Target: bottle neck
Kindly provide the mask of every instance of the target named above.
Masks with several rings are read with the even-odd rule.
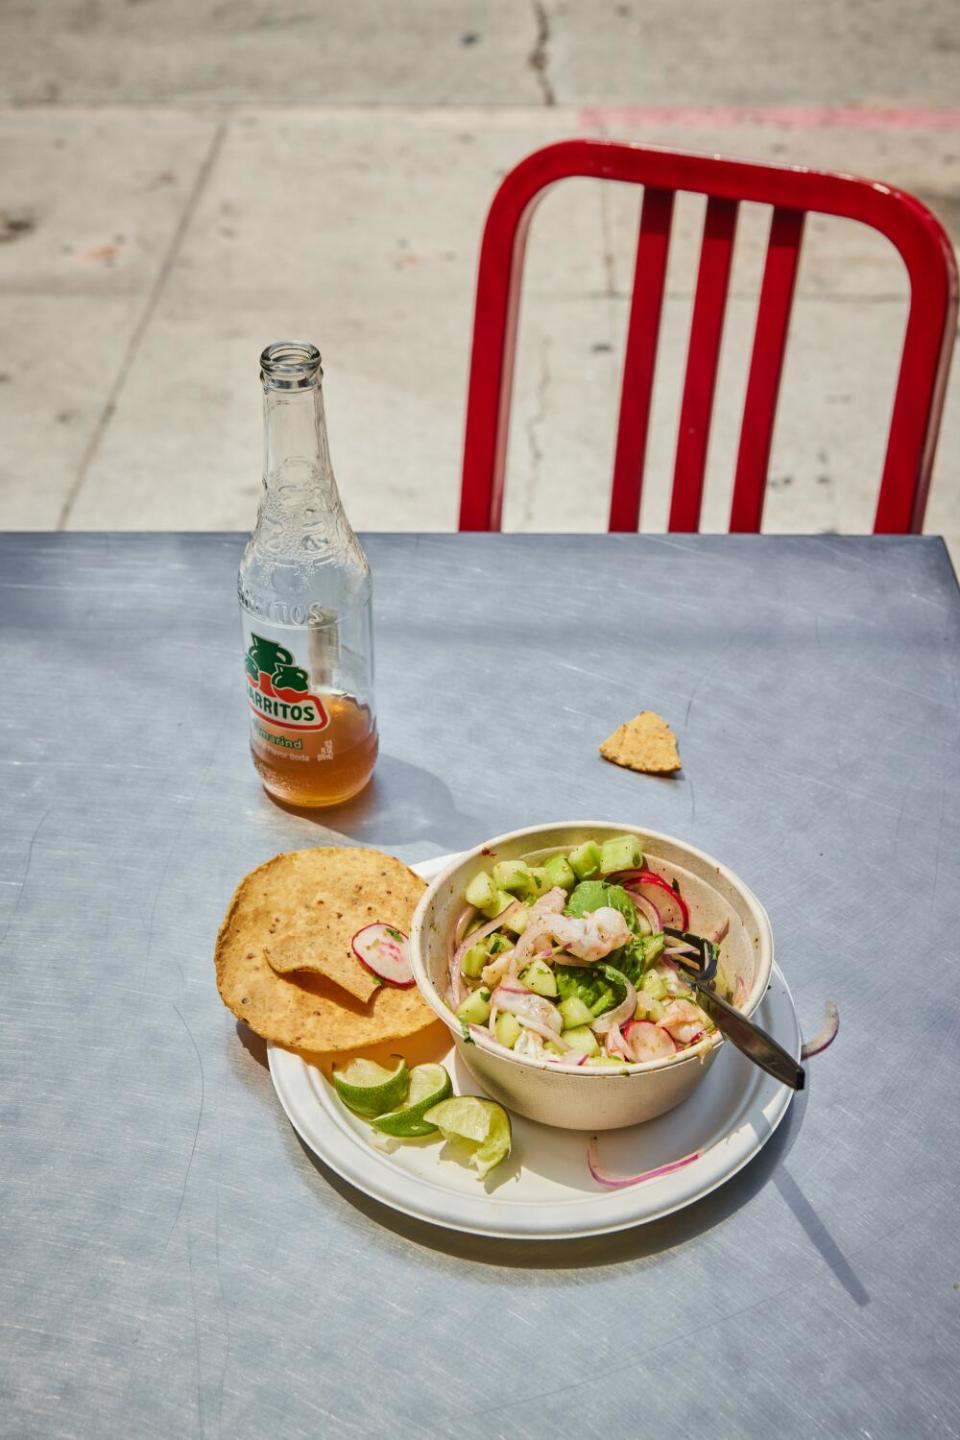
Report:
[[[329,453],[321,387],[318,380],[304,388],[279,391],[266,382],[264,388],[264,486],[270,498],[295,500],[308,491],[330,505],[339,501]]]

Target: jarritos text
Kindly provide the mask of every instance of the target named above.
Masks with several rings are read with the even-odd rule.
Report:
[[[273,726],[286,730],[305,731],[322,731],[330,724],[329,716],[320,698],[310,692],[307,672],[296,664],[292,652],[275,642],[251,633],[251,642],[245,657],[245,669],[248,688],[248,698],[251,708]]]

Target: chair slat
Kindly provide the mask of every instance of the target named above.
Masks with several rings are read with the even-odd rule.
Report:
[[[668,226],[654,224],[657,208],[662,219],[674,191],[707,196],[708,200],[681,413],[669,528],[693,531],[698,526],[738,203],[763,204],[777,211],[768,254],[742,427],[732,529],[756,528],[763,504],[758,487],[769,457],[796,263],[789,216],[810,213],[847,218],[886,236],[902,258],[910,281],[910,305],[874,527],[877,532],[921,530],[955,335],[958,306],[958,273],[952,245],[940,222],[920,201],[887,185],[843,174],[736,161],[592,139],[559,140],[529,155],[504,177],[491,205],[483,236],[477,285],[462,478],[460,528],[499,530],[525,236],[537,201],[554,184],[572,176],[636,185],[661,195],[643,214],[636,272],[647,292],[631,314],[620,415],[627,432],[617,444],[610,528],[634,529],[637,523],[651,405],[655,342],[663,302],[659,268],[667,262]],[[775,356],[761,345],[762,333],[773,335]]]
[[[681,408],[669,525],[669,531],[697,531],[699,523],[709,432],[726,304],[738,208],[737,201],[712,197],[707,205],[687,359],[687,367]]]
[[[729,528],[731,532],[759,532],[761,523],[776,411],[805,218],[805,212],[778,207],[773,209],[742,420]]]
[[[655,367],[675,197],[671,191],[648,187],[644,192],[637,246],[632,299],[621,388],[618,434],[614,464],[609,526],[610,531],[637,531],[638,525]]]

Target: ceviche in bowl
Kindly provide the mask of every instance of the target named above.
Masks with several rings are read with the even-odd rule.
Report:
[[[604,822],[569,822],[517,831],[488,841],[463,857],[430,885],[415,913],[411,936],[412,969],[423,996],[451,1031],[464,1062],[495,1099],[542,1123],[577,1129],[618,1128],[660,1115],[685,1099],[706,1072],[723,1038],[697,1000],[685,967],[709,955],[716,991],[749,1017],[761,1001],[772,969],[773,947],[768,917],[750,890],[720,862],[673,837]]]

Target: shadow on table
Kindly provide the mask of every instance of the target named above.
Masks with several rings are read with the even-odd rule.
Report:
[[[387,754],[381,754],[371,781],[359,795],[339,806],[317,809],[294,806],[270,796],[271,802],[285,812],[313,822],[320,827],[356,840],[375,840],[378,845],[398,845],[427,840],[450,850],[463,848],[471,844],[490,827],[483,819],[460,811],[448,786],[431,771]]]
[[[498,1266],[565,1270],[601,1266],[648,1257],[674,1248],[707,1232],[751,1200],[778,1170],[792,1147],[802,1123],[805,1101],[803,1097],[793,1105],[769,1143],[737,1176],[704,1199],[672,1215],[613,1235],[558,1240],[514,1240],[476,1236],[447,1230],[401,1214],[364,1194],[335,1174],[300,1141],[304,1154],[323,1179],[356,1209],[386,1229],[421,1246],[450,1257]],[[830,1240],[823,1226],[818,1240],[809,1224],[803,1226],[826,1258],[825,1242]],[[804,1199],[809,1215],[814,1213]]]

